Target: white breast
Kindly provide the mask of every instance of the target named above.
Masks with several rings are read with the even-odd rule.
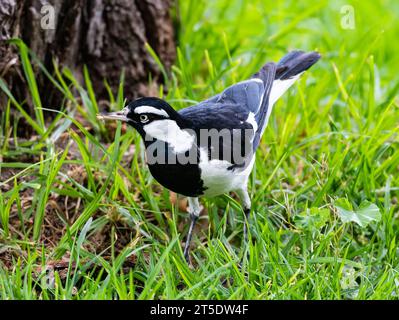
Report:
[[[248,179],[254,164],[255,158],[254,155],[249,165],[243,169],[228,170],[228,168],[233,165],[228,161],[215,159],[209,160],[205,149],[201,148],[200,151],[200,161],[199,166],[201,170],[201,178],[206,189],[204,192],[205,196],[211,197],[219,195],[245,187],[247,185]]]

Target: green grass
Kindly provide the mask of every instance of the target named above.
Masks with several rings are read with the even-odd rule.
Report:
[[[32,63],[41,66],[22,43],[16,40],[34,111],[31,118],[24,110],[27,101],[16,101],[4,81],[0,79],[0,89],[9,98],[0,115],[0,299],[350,299],[397,299],[399,292],[398,221],[399,173],[399,138],[398,61],[399,7],[395,1],[348,1],[355,9],[355,30],[341,28],[341,8],[347,1],[308,3],[293,1],[181,1],[179,10],[181,17],[177,60],[163,86],[169,89],[164,97],[176,108],[181,108],[211,96],[234,82],[245,79],[267,61],[276,61],[291,49],[319,50],[323,57],[276,105],[258,151],[255,169],[251,177],[253,208],[251,215],[249,257],[239,269],[243,216],[237,201],[228,196],[201,200],[208,212],[200,218],[195,234],[191,268],[184,261],[180,244],[188,229],[188,215],[170,203],[169,193],[155,182],[142,162],[139,137],[133,130],[109,126],[96,120],[95,114],[99,108],[90,80],[90,70],[84,71],[84,83],[79,83],[68,69],[60,69],[56,64],[54,75],[41,68],[65,97],[63,105],[52,122],[44,122],[42,101],[32,71]],[[119,110],[124,104],[123,91],[110,92],[110,109]],[[23,140],[16,135],[22,120],[33,128],[33,139]],[[15,121],[10,121],[10,112],[19,115]]]

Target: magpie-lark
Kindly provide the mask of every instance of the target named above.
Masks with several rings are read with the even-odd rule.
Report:
[[[244,239],[247,239],[247,227],[251,206],[251,201],[247,189],[248,179],[254,164],[254,155],[266,126],[274,104],[291,85],[299,78],[302,73],[318,61],[321,56],[316,52],[291,51],[277,63],[268,63],[249,79],[235,84],[227,88],[221,93],[196,105],[176,111],[164,100],[151,97],[141,98],[131,102],[120,111],[99,115],[99,118],[124,121],[135,128],[143,138],[146,151],[146,159],[150,172],[159,183],[170,190],[188,197],[191,222],[184,250],[184,256],[188,260],[190,243],[194,226],[201,210],[198,197],[203,196],[215,196],[234,191],[240,197],[245,215],[244,232]]]

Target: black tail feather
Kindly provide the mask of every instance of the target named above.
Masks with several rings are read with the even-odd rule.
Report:
[[[308,69],[320,59],[321,55],[317,52],[310,52],[306,53],[302,51],[292,51],[283,57],[278,63],[276,72],[275,79],[285,80],[297,75]]]

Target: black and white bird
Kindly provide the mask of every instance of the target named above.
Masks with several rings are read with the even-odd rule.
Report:
[[[248,180],[255,161],[255,153],[270,116],[274,104],[293,83],[309,68],[319,60],[320,55],[316,52],[291,51],[277,63],[267,63],[254,75],[249,79],[235,84],[227,88],[221,93],[209,99],[178,111],[174,110],[166,101],[151,97],[141,98],[131,102],[120,111],[99,115],[99,118],[124,121],[136,129],[142,137],[146,148],[147,162],[150,172],[158,182],[169,190],[188,197],[191,221],[184,250],[184,256],[188,260],[192,232],[201,210],[198,197],[211,197],[234,191],[240,198],[245,215],[244,238],[247,238],[246,224],[251,210],[251,201],[247,188]]]

